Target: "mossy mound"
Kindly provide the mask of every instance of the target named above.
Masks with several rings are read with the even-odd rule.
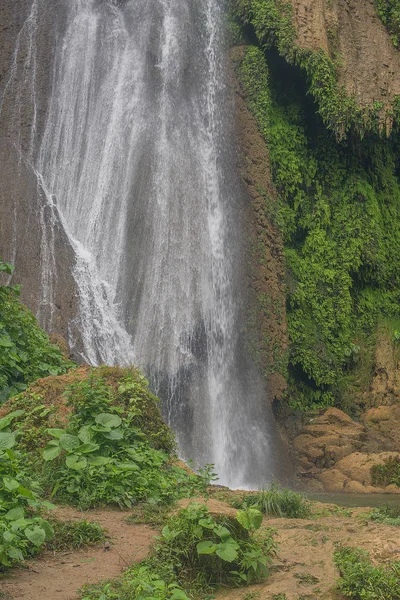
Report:
[[[35,381],[23,392],[9,399],[0,409],[0,418],[14,411],[21,410],[25,413],[14,420],[20,432],[19,443],[22,448],[37,453],[45,446],[51,437],[47,432],[48,428],[65,427],[76,413],[85,407],[90,411],[95,403],[100,413],[100,407],[106,409],[108,405],[117,408],[122,419],[134,408],[135,415],[131,422],[132,427],[137,427],[155,449],[171,453],[175,453],[175,442],[173,434],[163,420],[160,411],[158,398],[150,392],[147,381],[138,369],[102,366],[98,367],[80,366],[63,375],[46,377]]]

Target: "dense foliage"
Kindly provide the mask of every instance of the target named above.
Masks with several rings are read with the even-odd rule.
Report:
[[[368,514],[368,519],[372,521],[386,524],[392,526],[400,527],[400,506],[392,506],[388,504],[375,509]]]
[[[390,140],[371,135],[338,143],[324,125],[307,93],[302,72],[289,66],[274,52],[265,53],[258,48],[249,46],[237,71],[246,92],[249,105],[269,146],[273,180],[279,193],[280,208],[276,220],[284,235],[287,270],[287,308],[290,349],[288,359],[289,377],[295,389],[291,405],[306,409],[315,406],[325,407],[334,404],[344,407],[346,391],[352,376],[361,363],[360,358],[366,353],[379,320],[386,319],[396,325],[400,316],[400,191],[398,171],[398,137],[393,134]]]
[[[391,35],[391,38],[394,46],[398,48],[400,41],[400,4],[399,0],[373,0],[379,16]]]
[[[341,574],[341,578],[338,586],[341,593],[346,597],[355,600],[397,600],[400,596],[400,562],[392,562],[385,566],[373,566],[367,553],[357,548],[340,548],[335,553],[335,563]]]
[[[5,401],[9,396],[22,390],[32,381],[40,377],[44,377],[51,374],[56,375],[66,372],[71,365],[62,355],[59,349],[50,343],[47,334],[39,327],[33,314],[18,301],[19,286],[0,285],[0,403]],[[0,275],[12,275],[12,267],[9,263],[5,263],[0,260]]]
[[[331,31],[331,58],[321,49],[317,51],[301,48],[296,41],[296,34],[292,20],[293,7],[291,3],[278,0],[229,0],[230,11],[232,19],[246,29],[250,28],[257,39],[260,47],[265,50],[275,46],[279,53],[289,64],[303,69],[307,79],[308,91],[318,104],[318,111],[322,118],[325,125],[334,132],[339,139],[343,138],[351,129],[363,133],[370,131],[377,131],[384,127],[385,116],[382,112],[383,106],[381,102],[376,102],[371,106],[361,108],[354,97],[349,96],[343,87],[338,82],[338,69],[341,59],[337,53],[335,37],[335,32]],[[396,102],[387,116],[392,117],[398,112]]]
[[[372,485],[380,487],[385,487],[392,484],[400,487],[400,455],[387,458],[384,463],[375,465],[371,467],[371,473]]]
[[[45,489],[53,498],[85,508],[99,505],[116,504],[129,507],[138,502],[150,502],[154,504],[168,504],[182,495],[201,492],[209,482],[210,473],[205,469],[201,478],[175,465],[175,443],[173,435],[162,419],[158,405],[158,399],[149,392],[147,380],[135,369],[121,369],[115,366],[81,370],[64,378],[50,378],[41,395],[30,389],[9,401],[10,410],[22,412],[16,419],[20,447],[29,453],[29,458],[41,479]],[[58,395],[55,401],[55,389]]]
[[[49,522],[40,516],[40,511],[47,506],[38,497],[39,487],[29,474],[29,469],[23,456],[16,448],[16,436],[11,429],[12,422],[19,414],[11,413],[0,420],[0,571],[38,552],[45,542],[53,537],[54,531]]]
[[[236,517],[211,515],[205,506],[193,503],[168,519],[151,557],[128,570],[121,580],[98,587],[90,588],[84,596],[84,600],[93,600],[101,598],[105,600],[127,600],[134,597],[140,600],[187,600],[186,590],[196,590],[204,594],[221,584],[234,586],[261,580],[267,576],[269,565],[277,547],[270,531],[256,532],[260,529],[262,518],[261,513],[253,508],[238,512]]]

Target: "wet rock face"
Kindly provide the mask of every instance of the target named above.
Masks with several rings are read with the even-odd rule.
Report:
[[[0,253],[2,259],[13,263],[16,267],[12,282],[22,284],[22,300],[39,318],[40,324],[49,331],[55,331],[68,339],[68,322],[73,320],[76,310],[76,294],[74,280],[71,272],[74,262],[74,255],[59,221],[57,212],[49,206],[32,166],[46,112],[50,85],[53,30],[51,26],[54,11],[60,11],[62,5],[55,0],[42,15],[39,9],[39,3],[33,0],[2,0],[0,8]],[[43,281],[43,264],[47,260],[55,265],[55,275],[47,282]],[[45,289],[52,292],[51,299]]]
[[[303,48],[318,51],[321,47],[329,57],[335,58],[339,55],[342,60],[340,71],[340,81],[345,87],[348,94],[356,97],[361,106],[371,105],[378,100],[388,107],[400,90],[400,81],[398,77],[400,66],[400,54],[394,46],[388,33],[379,18],[372,0],[293,0],[293,22],[296,30],[298,43]]]
[[[46,203],[44,194],[31,167],[24,161],[19,153],[3,138],[0,142],[0,170],[2,182],[0,189],[0,256],[15,265],[15,272],[11,281],[22,285],[22,300],[39,318],[48,331],[56,331],[68,339],[68,320],[72,320],[76,310],[76,300],[75,285],[71,270],[75,257],[56,215]],[[44,260],[52,260],[55,266],[56,276],[47,282],[42,281],[41,266]],[[52,290],[52,299],[46,296],[42,291],[46,286]]]
[[[330,492],[367,493],[400,493],[400,489],[393,486],[382,488],[372,486],[370,467],[380,464],[400,451],[400,405],[378,407],[368,411],[364,416],[362,424],[354,421],[342,411],[332,408],[305,425],[293,443],[300,479],[314,489]]]
[[[334,408],[330,408],[322,415],[312,420],[294,440],[294,448],[300,468],[306,470],[331,468],[337,461],[355,451],[362,449],[365,444],[365,427],[355,422],[343,412]]]

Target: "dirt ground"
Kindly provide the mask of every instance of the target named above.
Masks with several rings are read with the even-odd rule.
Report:
[[[279,547],[269,577],[264,583],[238,589],[220,590],[216,595],[216,600],[272,600],[277,594],[286,594],[286,600],[339,600],[343,597],[336,592],[335,586],[339,575],[333,563],[333,555],[337,544],[359,547],[370,552],[372,560],[382,564],[390,560],[400,560],[400,532],[398,528],[368,521],[362,516],[370,509],[340,509],[321,504],[315,504],[316,515],[310,519],[265,518],[262,526],[274,529]],[[86,550],[52,553],[46,552],[36,559],[28,562],[25,568],[15,569],[4,579],[0,580],[0,597],[9,600],[77,600],[77,591],[85,584],[116,577],[133,562],[142,560],[149,551],[157,531],[146,525],[133,525],[126,522],[127,512],[98,510],[82,513],[70,508],[57,508],[56,517],[65,520],[75,520],[84,519],[101,524],[108,531],[111,541],[109,550],[104,544]],[[208,505],[211,512],[219,514],[234,514],[236,510],[219,500],[210,498]],[[189,501],[180,501],[180,506],[186,506]]]
[[[77,600],[77,590],[87,583],[96,583],[106,579],[115,578],[133,562],[142,560],[147,554],[157,532],[148,526],[130,524],[126,523],[127,512],[104,510],[95,510],[84,513],[70,508],[58,508],[53,515],[62,520],[83,520],[97,522],[108,532],[109,543],[82,550],[52,553],[46,552],[36,559],[27,562],[25,568],[13,569],[6,579],[0,581],[0,590],[7,600]]]

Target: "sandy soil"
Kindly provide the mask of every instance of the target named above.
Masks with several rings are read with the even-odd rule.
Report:
[[[220,590],[216,595],[216,600],[272,600],[277,594],[286,594],[286,600],[342,600],[336,589],[336,584],[339,574],[332,562],[336,544],[360,547],[369,552],[373,561],[380,563],[400,559],[400,529],[368,521],[363,516],[369,509],[343,510],[316,503],[316,516],[311,519],[287,519],[265,518],[262,526],[274,529],[279,546],[277,555],[273,562],[270,576],[264,583],[238,589]],[[133,562],[143,559],[149,551],[157,531],[145,525],[128,525],[125,520],[128,513],[116,511],[91,511],[84,514],[69,508],[59,508],[56,515],[61,519],[84,519],[98,522],[109,531],[111,544],[109,550],[103,546],[82,551],[53,553],[45,553],[40,558],[30,561],[25,568],[13,570],[0,584],[0,589],[7,600],[77,600],[77,590],[87,583],[94,583],[117,576]],[[237,512],[221,500],[211,498],[207,503],[210,511],[216,514],[233,515]],[[189,501],[184,500],[178,504],[185,507]],[[194,501],[204,501],[200,498]]]

